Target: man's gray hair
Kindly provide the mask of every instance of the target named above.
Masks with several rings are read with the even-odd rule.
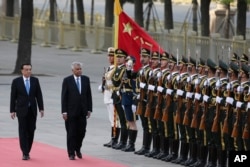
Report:
[[[75,66],[80,66],[81,68],[83,64],[80,62],[75,62],[77,61],[73,62],[72,61],[71,67],[73,70]]]

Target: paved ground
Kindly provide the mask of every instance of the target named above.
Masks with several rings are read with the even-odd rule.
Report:
[[[63,120],[60,113],[60,96],[62,79],[66,76],[71,74],[70,63],[76,60],[84,63],[83,72],[91,78],[93,99],[93,113],[91,117],[88,121],[87,134],[83,144],[82,152],[89,155],[121,163],[133,167],[156,167],[161,166],[178,167],[178,165],[136,155],[133,153],[128,153],[103,147],[102,145],[110,139],[110,126],[108,120],[107,112],[103,103],[103,98],[102,94],[98,92],[97,87],[100,84],[104,66],[108,66],[105,53],[101,54],[91,54],[90,50],[86,49],[81,52],[72,52],[70,49],[66,50],[60,50],[55,47],[45,48],[38,45],[34,45],[32,51],[32,57],[33,73],[39,77],[44,97],[45,105],[45,118],[38,118],[37,124],[37,128],[35,136],[35,140],[40,142],[45,143],[66,149],[66,138]],[[11,74],[15,66],[17,51],[17,44],[0,40],[0,137],[18,137],[17,126],[17,120],[11,120],[9,112],[10,86],[12,79],[17,76]],[[142,136],[140,122],[138,122],[139,132],[136,144],[137,149],[141,148]],[[67,158],[66,151],[65,149],[65,158]]]

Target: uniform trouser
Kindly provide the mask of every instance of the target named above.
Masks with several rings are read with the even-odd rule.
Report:
[[[117,103],[115,104],[114,105],[116,110],[119,117],[121,128],[122,129],[127,129],[127,127],[125,113],[122,107],[121,103]]]
[[[29,108],[28,114],[25,116],[19,116],[18,119],[19,138],[20,147],[24,155],[28,155],[31,149],[34,137],[34,135],[36,127],[36,118],[33,114]]]
[[[180,124],[178,124],[178,126],[180,137],[180,141],[186,143],[188,138],[188,134],[186,133],[185,124],[184,126],[183,121],[186,109],[185,104],[183,104],[180,110]]]
[[[107,103],[106,105],[108,113],[108,117],[112,128],[113,127],[115,126],[116,127],[120,127],[120,124],[118,115],[116,116],[114,115],[118,113],[113,113],[115,112],[114,109],[114,104],[112,103]]]
[[[168,129],[167,128],[168,133],[167,135],[169,136],[166,136],[170,138],[168,139],[173,139],[177,140],[179,139],[179,135],[178,131],[179,133],[178,127],[174,120],[175,115],[174,111],[176,111],[176,104],[174,103],[172,103],[169,108],[168,115],[167,127]]]
[[[143,132],[147,133],[151,133],[149,127],[149,119],[143,115],[145,115],[146,105],[146,104],[147,103],[143,102],[142,109],[142,115],[140,115],[141,124],[142,126]]]
[[[240,116],[239,116],[240,118],[237,130],[238,136],[234,138],[234,146],[236,151],[243,151],[245,150],[244,146],[244,142],[242,138],[243,130],[244,127],[242,126],[244,125],[243,122],[243,121],[245,117],[243,116],[245,115],[240,112]],[[236,120],[237,116],[237,112],[234,112],[233,115],[233,127],[234,125],[234,124]]]

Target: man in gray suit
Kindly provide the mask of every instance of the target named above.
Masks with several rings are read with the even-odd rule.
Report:
[[[88,76],[82,75],[82,63],[78,62],[73,62],[71,65],[73,75],[67,76],[69,77],[64,78],[62,85],[61,100],[61,106],[63,119],[65,120],[65,124],[67,135],[67,147],[68,155],[70,160],[75,160],[75,153],[78,158],[82,158],[81,150],[82,142],[85,136],[87,123],[87,118],[89,118],[92,111],[92,97],[91,93],[90,80]]]

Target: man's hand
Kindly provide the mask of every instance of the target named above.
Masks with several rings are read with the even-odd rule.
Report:
[[[40,112],[41,118],[44,117],[44,111],[42,109]]]
[[[87,119],[90,118],[91,114],[91,112],[89,110],[86,117]]]
[[[11,118],[14,120],[16,116],[16,113],[15,112],[11,112]]]
[[[67,114],[62,114],[63,119],[66,121],[67,119]]]

